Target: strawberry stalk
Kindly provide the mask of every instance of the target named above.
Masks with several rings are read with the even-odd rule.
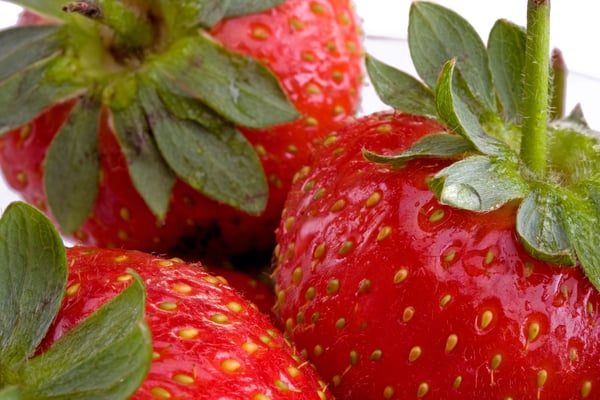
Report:
[[[526,47],[524,76],[523,123],[521,153],[521,157],[526,166],[537,176],[542,177],[546,174],[547,154],[547,132],[549,97],[549,77],[550,72],[548,67],[550,59],[549,52],[550,0],[528,0]]]

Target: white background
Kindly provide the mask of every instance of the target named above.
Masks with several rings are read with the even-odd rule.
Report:
[[[571,108],[578,103],[582,104],[585,115],[593,128],[600,129],[600,55],[600,14],[597,0],[556,0],[552,3],[551,46],[560,48],[566,60],[569,70],[567,100],[567,109]],[[366,50],[383,61],[412,72],[406,41],[409,8],[412,0],[354,0],[358,13],[362,20],[366,36]],[[454,9],[469,20],[485,40],[492,25],[499,18],[506,18],[525,26],[527,0],[505,0],[501,1],[479,0],[437,0],[438,3]],[[14,5],[0,0],[0,29],[13,24],[20,9]],[[362,112],[367,113],[386,108],[379,101],[369,85],[365,83]],[[9,202],[18,199],[6,186],[0,177],[0,213]]]

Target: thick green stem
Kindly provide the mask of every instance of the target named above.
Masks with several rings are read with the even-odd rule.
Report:
[[[119,46],[131,48],[147,48],[153,43],[154,37],[154,30],[152,22],[144,14],[145,10],[141,10],[122,1],[116,0],[97,0],[95,1],[81,1],[68,3],[63,8],[64,11],[78,13],[86,17],[94,20],[110,28],[115,33],[115,43]]]
[[[547,132],[549,100],[550,56],[549,52],[550,0],[528,0],[527,25],[526,60],[524,75],[523,134],[521,152],[521,156],[526,165],[531,171],[539,176],[544,176],[546,169]]]

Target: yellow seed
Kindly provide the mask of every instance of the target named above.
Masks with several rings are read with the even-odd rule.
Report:
[[[340,283],[338,279],[333,279],[329,281],[326,288],[326,291],[328,295],[332,295],[338,292],[340,287]]]
[[[253,400],[271,400],[271,398],[266,395],[262,394],[258,394],[253,397]]]
[[[377,237],[377,241],[381,241],[387,238],[391,235],[392,231],[392,227],[388,226],[385,226],[380,229],[380,230]]]
[[[258,27],[258,28],[253,29],[252,33],[251,33],[253,38],[261,40],[264,40],[268,38],[269,37],[269,33],[266,29]]]
[[[338,141],[338,137],[334,134],[331,135],[330,135],[324,140],[323,144],[325,145],[329,145],[334,143]]]
[[[341,318],[337,320],[335,326],[337,330],[343,329],[346,325],[346,320],[345,318]]]
[[[431,214],[429,218],[430,222],[438,222],[444,218],[445,214],[444,210],[440,209],[437,209]]]
[[[539,323],[535,322],[532,322],[528,327],[528,342],[532,342],[533,341],[537,338],[540,332],[540,327]]]
[[[317,322],[318,321],[320,317],[320,313],[317,311],[315,311],[311,316],[311,321],[313,324]]]
[[[581,389],[581,394],[582,398],[588,398],[591,393],[592,387],[592,382],[590,381],[585,381],[582,386]]]
[[[462,382],[462,376],[457,376],[454,381],[453,386],[456,389],[458,389],[460,386]]]
[[[216,286],[217,285],[221,283],[221,281],[215,276],[210,275],[205,277],[204,280],[209,283]]]
[[[177,304],[173,302],[163,302],[158,305],[159,309],[160,309],[164,311],[173,311],[177,309]]]
[[[340,248],[339,253],[341,256],[345,256],[346,255],[352,250],[354,246],[354,242],[350,241],[352,240],[348,240],[344,242]]]
[[[222,360],[221,366],[222,370],[226,372],[232,373],[238,371],[241,367],[241,363],[238,361],[234,359],[227,359],[223,361]]]
[[[119,214],[122,220],[127,221],[129,221],[131,216],[130,213],[129,209],[128,209],[124,207],[120,209]]]
[[[488,265],[494,260],[495,256],[494,252],[491,250],[489,250],[486,254],[484,261],[484,264],[487,265]]]
[[[185,328],[179,331],[179,336],[184,339],[188,340],[193,339],[199,335],[199,331],[195,328]]]
[[[390,386],[386,386],[384,389],[383,394],[384,399],[390,399],[394,396],[395,392],[394,388]]]
[[[133,278],[134,277],[130,274],[125,274],[118,276],[116,279],[116,281],[121,283],[131,281]]]
[[[410,321],[414,316],[415,312],[415,308],[411,306],[407,307],[406,307],[403,313],[403,321],[406,322]]]
[[[176,374],[173,379],[177,382],[180,383],[190,385],[188,384],[193,384],[195,381],[195,379],[191,376],[184,374]]]
[[[480,326],[481,329],[485,329],[488,328],[492,321],[494,316],[492,312],[489,310],[485,310],[487,311],[484,311],[481,317]]]
[[[341,376],[337,375],[336,375],[332,378],[332,382],[335,388],[341,384],[341,380],[342,380]]]
[[[306,292],[305,297],[308,301],[312,300],[315,298],[316,294],[316,288],[314,287],[309,287]]]
[[[493,356],[490,364],[490,368],[493,370],[496,370],[500,365],[502,361],[502,356],[499,354],[497,354]]]
[[[343,199],[339,199],[332,205],[331,210],[333,212],[338,212],[343,209],[346,205],[346,201]]]
[[[242,348],[248,353],[251,354],[258,350],[258,346],[256,343],[252,342],[246,342],[242,344]]]
[[[450,352],[455,349],[458,343],[458,336],[455,334],[450,334],[447,339],[445,349],[446,352]]]
[[[403,269],[398,270],[394,276],[393,282],[396,284],[403,282],[408,276],[409,271],[405,268],[401,268]]]
[[[285,220],[284,225],[285,230],[290,230],[293,225],[295,221],[295,217],[290,217]]]
[[[380,351],[379,349],[374,351],[373,351],[370,357],[371,362],[372,361],[376,361],[380,360],[383,354],[381,349]]]
[[[129,258],[128,257],[127,255],[120,255],[114,258],[114,260],[115,262],[120,263],[125,261]]]
[[[369,292],[369,291],[371,287],[371,280],[367,279],[363,279],[359,284],[358,294],[363,294]]]
[[[305,61],[311,62],[315,60],[315,54],[310,52],[304,52],[301,54],[301,58],[304,62]]]
[[[285,391],[289,390],[289,385],[285,382],[279,379],[278,378],[275,382],[276,387],[280,390]]]
[[[239,313],[243,311],[243,308],[241,304],[237,302],[232,301],[227,304],[227,308],[231,311],[237,313]]]
[[[287,369],[289,375],[293,378],[297,378],[301,374],[299,369],[295,367],[291,366],[290,365]]]
[[[417,392],[417,396],[418,398],[422,398],[428,394],[430,388],[428,384],[426,382],[422,382],[419,386]]]
[[[321,89],[315,84],[308,84],[305,89],[308,94],[316,95],[321,93]]]
[[[178,283],[174,285],[173,288],[176,292],[183,294],[188,294],[192,292],[192,290],[191,286],[188,285],[183,283]]]
[[[376,206],[381,200],[382,196],[383,195],[379,192],[374,192],[369,198],[366,202],[366,207],[369,208]]]
[[[313,354],[318,357],[318,356],[322,355],[324,350],[322,346],[320,345],[315,345],[314,349],[313,350]]]
[[[170,267],[174,265],[174,261],[170,260],[159,259],[157,263],[158,263],[158,266],[163,268]]]
[[[79,290],[81,286],[81,283],[77,282],[68,287],[66,291],[67,296],[71,297],[75,295]]]
[[[537,383],[540,388],[546,383],[548,376],[548,374],[546,370],[543,369],[539,371],[537,377]]]
[[[161,399],[170,399],[172,396],[170,392],[169,392],[165,389],[161,387],[156,387],[151,389],[151,392],[154,397]]]
[[[315,14],[320,15],[325,13],[325,8],[322,4],[318,3],[312,3],[311,6],[311,11]]]
[[[440,306],[442,307],[446,307],[449,302],[451,301],[452,297],[450,294],[445,294],[440,301]]]
[[[155,351],[152,352],[152,357],[151,357],[153,361],[158,360],[161,358],[161,357],[159,353]]]
[[[122,241],[127,241],[129,239],[129,235],[126,231],[122,230],[119,230],[117,233],[118,238]]]
[[[313,254],[313,257],[316,259],[320,259],[324,256],[326,248],[324,243],[320,243],[322,244],[318,245]]]
[[[313,196],[313,199],[317,200],[323,197],[325,194],[327,190],[325,190],[327,189],[322,187],[317,190]]]
[[[301,281],[302,280],[303,272],[302,267],[297,267],[293,270],[292,275],[292,282],[294,285],[298,285]]]
[[[359,358],[358,352],[354,350],[352,350],[349,355],[350,363],[353,366],[357,365]]]
[[[409,355],[408,359],[410,361],[408,362],[413,362],[417,360],[422,354],[422,348],[419,346],[415,346],[410,350]]]
[[[455,259],[456,255],[456,250],[452,249],[445,255],[443,259],[445,263],[450,263]]]
[[[380,133],[388,133],[392,132],[393,128],[391,124],[386,123],[386,124],[379,125],[376,129],[377,132]]]

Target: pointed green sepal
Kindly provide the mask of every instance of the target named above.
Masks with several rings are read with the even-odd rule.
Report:
[[[93,209],[100,181],[100,165],[97,134],[91,134],[98,131],[100,115],[100,105],[93,100],[84,97],[77,103],[66,122],[61,128],[52,142],[47,152],[45,160],[44,186],[49,206],[63,231],[67,233],[72,233],[79,228],[90,215]]]
[[[366,55],[366,68],[374,88],[382,102],[397,110],[413,114],[435,118],[437,115],[435,100],[433,91],[428,87],[418,80],[410,75],[382,62],[371,56]]]
[[[523,245],[531,255],[540,260],[559,265],[575,265],[575,254],[571,248],[566,228],[563,222],[562,207],[560,197],[552,188],[542,185],[529,193],[521,203],[518,210],[516,224],[517,231]]]
[[[523,89],[522,78],[525,61],[525,44],[526,40],[525,29],[507,20],[498,20],[493,27],[488,38],[488,51],[490,67],[494,83],[501,106],[501,113],[507,121],[519,122],[521,117],[520,111],[522,104]]]
[[[17,73],[0,83],[0,119],[0,134],[19,127],[27,123],[49,107],[66,99],[75,96],[83,90],[77,85],[65,82],[57,82],[53,80],[53,67],[62,61],[55,58],[45,60]]]
[[[496,98],[488,62],[487,52],[484,44],[477,32],[465,19],[453,11],[431,2],[420,1],[412,3],[410,11],[408,32],[409,46],[413,63],[419,75],[429,87],[436,88],[437,78],[443,65],[449,60],[456,59],[459,66],[460,73],[473,96],[484,110],[496,111]],[[451,40],[458,37],[461,40]]]
[[[517,166],[514,162],[502,159],[494,159],[484,156],[475,155],[457,162],[441,170],[432,178],[428,182],[430,188],[436,195],[440,202],[458,208],[479,212],[492,211],[513,200],[523,198],[528,190],[528,186],[521,176]]]
[[[231,1],[226,13],[225,17],[234,17],[256,13],[269,9],[273,8],[285,2],[285,0],[254,0],[250,1]]]
[[[197,99],[210,107],[226,119],[239,126],[255,128],[263,128],[297,119],[300,115],[290,102],[275,76],[264,66],[252,58],[230,52],[224,47],[207,36],[202,34],[192,37],[187,37],[173,44],[168,52],[155,59],[147,72],[159,86],[181,96]]]
[[[30,26],[20,26],[0,31],[0,82],[1,82],[13,75],[21,72],[31,65],[42,60],[56,55],[61,52],[65,44],[65,31],[62,26],[56,25],[32,25]]]
[[[136,98],[124,107],[112,107],[111,112],[113,129],[128,163],[129,174],[134,186],[154,215],[161,219],[166,216],[169,206],[173,188],[177,177],[175,173],[166,162],[159,151],[150,126],[147,120],[140,100]]]
[[[10,380],[11,366],[22,364],[34,351],[44,337],[61,304],[67,281],[67,262],[63,244],[59,234],[44,214],[26,203],[14,202],[7,207],[0,221],[0,383]]]
[[[42,400],[59,399],[81,400],[86,399],[126,399],[141,385],[149,370],[152,354],[152,349],[150,333],[144,318],[145,312],[145,289],[141,278],[133,271],[128,271],[133,277],[132,283],[115,298],[100,308],[60,339],[48,350],[32,359],[24,365],[20,372],[22,379],[21,387],[25,398]]]
[[[140,98],[161,154],[177,175],[195,189],[216,200],[252,214],[259,214],[265,209],[268,195],[268,189],[261,163],[252,146],[241,133],[229,124],[224,123],[217,129],[210,130],[192,119],[181,119],[168,110],[151,83],[144,83],[140,88]]]
[[[388,163],[393,164],[402,163],[410,159],[426,157],[443,158],[453,158],[460,157],[475,151],[471,143],[459,135],[443,133],[428,135],[415,142],[411,147],[399,154],[395,155],[383,155],[372,152],[367,149],[363,150],[363,154],[369,161],[381,163]]]
[[[472,111],[468,104],[464,101],[459,88],[456,84],[455,76],[456,60],[453,59],[445,63],[440,74],[436,88],[436,99],[438,112],[441,119],[451,128],[464,137],[479,151],[484,154],[491,155],[506,155],[509,151],[508,146],[496,139],[486,134],[476,113]]]

